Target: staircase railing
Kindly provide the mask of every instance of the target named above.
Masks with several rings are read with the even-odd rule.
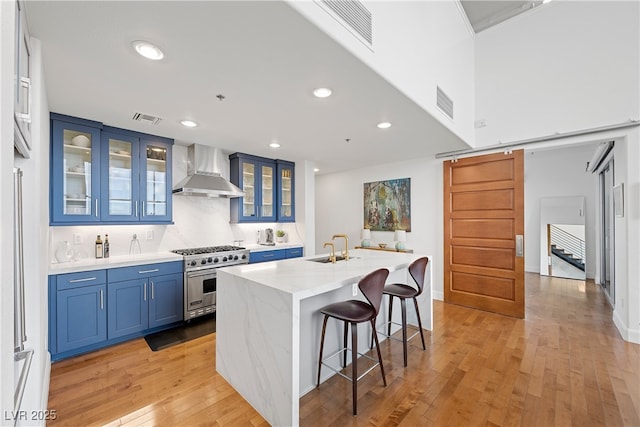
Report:
[[[556,246],[559,249],[564,249],[566,253],[571,253],[574,257],[584,263],[585,257],[585,241],[574,235],[553,225],[550,226],[551,240],[551,244]]]

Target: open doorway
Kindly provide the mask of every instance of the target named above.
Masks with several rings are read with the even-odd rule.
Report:
[[[540,226],[540,274],[550,276],[581,280],[586,280],[585,222],[585,196],[571,196],[569,197],[550,197],[541,199]]]
[[[584,224],[547,224],[547,239],[548,273],[549,276],[566,278],[580,280],[586,280],[586,273],[585,228]]]

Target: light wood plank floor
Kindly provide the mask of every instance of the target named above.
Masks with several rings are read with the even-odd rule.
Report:
[[[351,416],[351,384],[339,377],[334,377],[301,399],[301,425],[306,426],[396,426],[460,426],[473,425],[506,426],[640,426],[640,346],[622,341],[612,321],[612,311],[600,290],[592,283],[526,274],[526,319],[520,320],[434,301],[434,333],[427,333],[427,350],[422,352],[418,336],[410,343],[408,368],[403,368],[401,344],[397,342],[382,343],[388,386],[383,388],[378,369],[373,371],[359,382],[358,417]],[[49,407],[57,411],[58,418],[48,425],[84,426],[89,425],[175,425],[266,426],[266,421],[215,372],[215,334],[158,352],[151,352],[143,338],[86,355],[56,363],[52,366]]]

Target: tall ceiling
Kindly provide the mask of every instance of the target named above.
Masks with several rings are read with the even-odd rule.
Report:
[[[236,151],[295,161],[311,160],[323,173],[429,156],[439,152],[467,148],[466,144],[426,112],[309,22],[285,2],[267,1],[140,1],[28,1],[27,17],[31,35],[41,41],[50,111],[99,121],[110,125],[169,137],[184,145],[197,143],[218,147],[229,153]],[[154,41],[163,49],[166,55],[163,61],[150,61],[137,55],[130,43],[139,39]],[[136,122],[131,119],[138,112],[163,118],[158,125]],[[334,95],[325,99],[314,98],[311,91],[318,86],[331,87]],[[179,122],[186,117],[201,124],[193,129],[184,128]],[[380,121],[392,121],[392,128],[381,130],[375,126]],[[282,147],[274,150],[267,145],[276,140]],[[222,102],[216,95],[224,95]]]
[[[460,0],[462,6],[472,27],[476,34],[480,32],[503,22],[511,18],[542,4],[542,0],[530,1],[504,0],[491,1],[483,0]]]

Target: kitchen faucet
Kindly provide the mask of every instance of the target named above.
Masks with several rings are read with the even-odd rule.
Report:
[[[335,248],[334,244],[331,242],[326,242],[325,244],[324,242],[323,248],[329,246],[331,246],[331,256],[330,254],[329,259],[332,263],[336,263]]]
[[[337,235],[333,235],[332,240],[336,238],[336,237],[340,237],[345,239],[345,247],[344,251],[341,252],[344,259],[347,261],[349,260],[348,245],[348,236],[345,234],[335,234]]]

